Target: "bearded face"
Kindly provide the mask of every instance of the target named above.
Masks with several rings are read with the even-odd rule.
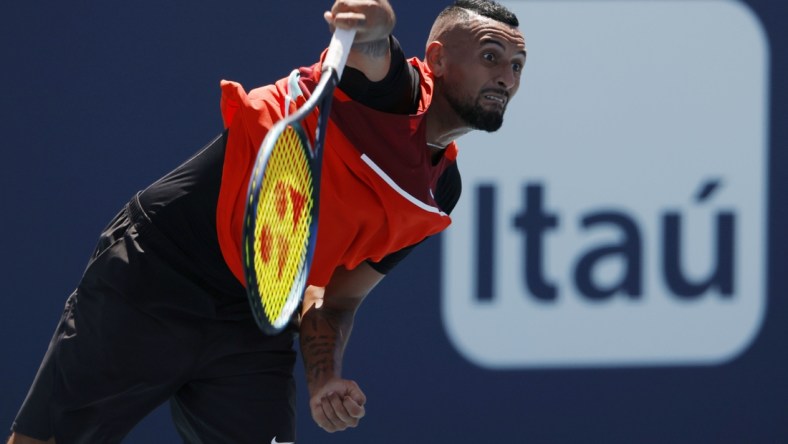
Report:
[[[508,95],[504,90],[486,90],[481,92],[478,96],[473,98],[465,97],[460,97],[453,89],[449,89],[446,94],[447,101],[452,108],[466,124],[475,129],[490,132],[495,132],[502,126]]]
[[[525,39],[517,28],[477,14],[469,13],[465,19],[452,22],[448,20],[434,34],[437,39],[428,45],[427,52],[442,97],[454,115],[455,123],[465,127],[490,132],[496,131],[502,126],[504,114],[509,101],[518,90],[522,71],[526,57]]]

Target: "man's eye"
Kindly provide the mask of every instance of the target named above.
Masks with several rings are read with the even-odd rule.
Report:
[[[483,58],[487,61],[491,62],[495,62],[495,55],[491,53],[485,53],[484,55],[483,53]]]
[[[513,71],[517,73],[521,72],[522,68],[522,64],[518,63],[513,63],[512,66]]]

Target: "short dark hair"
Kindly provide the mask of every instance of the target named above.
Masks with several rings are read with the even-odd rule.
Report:
[[[488,18],[515,27],[519,27],[519,21],[515,14],[504,6],[493,0],[456,0],[453,5],[447,7],[438,15],[438,19],[445,18],[452,16],[457,16],[467,13],[464,11],[471,11]]]

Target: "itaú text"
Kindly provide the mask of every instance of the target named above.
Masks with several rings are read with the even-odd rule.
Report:
[[[590,301],[604,301],[616,297],[638,299],[644,297],[644,233],[637,216],[621,208],[597,208],[579,215],[576,220],[566,220],[546,202],[546,186],[540,182],[523,184],[521,209],[507,215],[503,225],[520,234],[519,246],[522,256],[522,282],[528,294],[536,300],[548,303],[557,300],[561,296],[560,279],[549,276],[544,266],[545,258],[549,253],[548,240],[557,235],[562,224],[577,223],[579,232],[589,234],[596,230],[606,229],[617,233],[616,240],[590,245],[578,245],[569,272],[578,295]],[[688,261],[682,259],[687,255],[686,215],[679,206],[665,209],[657,216],[658,238],[657,256],[651,262],[659,268],[659,275],[669,293],[681,300],[692,301],[712,292],[724,298],[732,298],[735,290],[736,230],[737,217],[734,211],[725,208],[712,210],[706,231],[712,239],[709,251],[702,255],[707,272],[702,276],[687,272]],[[494,273],[498,263],[496,228],[501,226],[496,206],[498,190],[494,184],[480,184],[475,189],[476,223],[475,237],[476,261],[476,298],[478,302],[493,301],[496,296]],[[707,179],[701,183],[691,205],[698,206],[707,204],[721,184],[717,179]],[[611,261],[620,263],[620,271],[615,278],[602,280],[595,277],[594,270]]]

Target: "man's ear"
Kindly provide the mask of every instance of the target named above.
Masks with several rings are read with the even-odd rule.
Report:
[[[446,69],[446,52],[442,43],[438,41],[433,41],[426,47],[425,60],[428,66],[436,78],[442,77]]]

